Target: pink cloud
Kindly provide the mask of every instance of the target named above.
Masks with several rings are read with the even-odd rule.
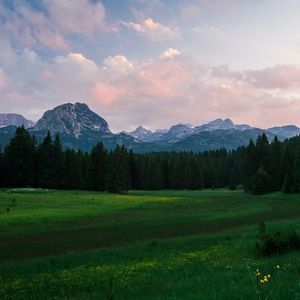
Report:
[[[92,90],[91,94],[91,98],[94,99],[96,103],[100,103],[105,106],[109,106],[118,99],[120,99],[123,93],[121,90],[114,86],[103,82],[97,82]]]
[[[121,25],[134,31],[139,35],[142,36],[146,37],[147,39],[151,41],[158,42],[167,40],[178,39],[180,36],[179,30],[176,28],[164,25],[154,21],[152,18],[146,18],[148,19],[144,19],[141,23],[125,22],[121,22]]]
[[[59,50],[68,51],[70,42],[69,35],[74,34],[78,34],[87,38],[93,38],[95,33],[100,32],[107,32],[113,30],[106,24],[105,17],[105,9],[101,3],[93,3],[88,0],[76,0],[76,4],[71,0],[42,0],[41,3],[45,12],[33,10],[26,2],[18,2],[14,11],[7,9],[4,5],[0,3],[0,16],[3,20],[2,25],[2,34],[24,46]]]
[[[266,89],[279,89],[286,90],[300,87],[300,66],[296,65],[280,65],[276,66],[258,70],[231,71],[227,66],[222,66],[211,68],[210,71],[211,76],[217,78],[226,79],[232,81],[240,82],[251,85],[257,88]]]
[[[266,127],[289,123],[299,125],[300,101],[299,85],[297,77],[299,66],[282,66],[259,70],[246,71],[235,71],[223,66],[206,66],[201,64],[181,50],[177,50],[182,54],[163,58],[159,57],[148,61],[133,61],[121,54],[109,57],[99,64],[79,53],[71,53],[57,57],[50,62],[44,60],[35,52],[27,50],[20,53],[10,50],[8,56],[3,52],[0,56],[0,64],[4,67],[0,70],[1,108],[5,111],[16,111],[24,114],[29,118],[36,119],[46,110],[65,102],[84,101],[109,122],[111,128],[116,131],[134,127],[143,124],[155,129],[169,126],[179,122],[197,125],[219,117],[225,118],[229,117],[239,123],[248,123],[255,126]]]

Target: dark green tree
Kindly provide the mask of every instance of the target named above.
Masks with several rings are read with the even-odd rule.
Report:
[[[55,180],[57,176],[57,174],[55,174],[54,166],[55,164],[54,151],[52,139],[50,132],[48,131],[47,135],[43,141],[39,146],[38,151],[38,183],[40,187],[48,188],[52,188],[55,187]]]
[[[107,179],[107,190],[114,193],[122,193],[126,192],[130,189],[131,185],[130,171],[129,164],[129,156],[127,151],[123,145],[121,146],[117,145],[116,149],[110,153],[109,160],[109,165]]]
[[[33,186],[35,179],[35,163],[36,147],[34,138],[29,134],[23,126],[17,128],[14,136],[6,147],[4,153],[4,172],[7,178],[7,185],[10,186],[22,187]]]
[[[299,141],[297,147],[295,157],[293,164],[293,192],[298,193],[300,192],[300,143]]]
[[[103,191],[105,190],[107,161],[107,153],[105,149],[104,148],[102,143],[97,143],[92,149],[90,154],[89,157],[88,176],[87,187],[92,190]]]

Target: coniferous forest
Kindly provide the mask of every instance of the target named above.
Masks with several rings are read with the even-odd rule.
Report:
[[[281,190],[285,193],[300,192],[300,137],[295,137],[280,143],[276,137],[273,141],[268,141],[267,137],[263,134],[254,141],[250,140],[248,147],[241,147],[233,151],[223,149],[208,151],[201,153],[183,152],[179,153],[171,152],[135,154],[121,146],[117,146],[114,151],[107,151],[101,143],[96,144],[90,153],[72,149],[63,149],[58,134],[54,137],[49,133],[39,145],[35,139],[23,126],[16,129],[15,136],[5,148],[0,151],[0,186],[5,187],[34,187],[64,189],[80,189],[115,192],[125,192],[130,189],[144,189],[148,190],[169,189],[181,189],[226,188],[235,189],[240,186],[256,195]]]

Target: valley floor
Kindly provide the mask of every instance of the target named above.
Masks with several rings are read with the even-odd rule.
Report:
[[[253,196],[241,191],[213,190],[193,191],[131,191],[125,195],[80,191],[67,191],[24,189],[1,189],[0,194],[0,299],[300,299],[300,253],[294,252],[281,256],[265,258],[259,256],[255,247],[258,234],[258,221],[265,221],[268,231],[291,227],[296,230],[300,230],[300,195],[287,196],[277,192],[266,196]],[[254,273],[258,267],[262,275],[270,274],[272,278],[264,285],[260,287]]]

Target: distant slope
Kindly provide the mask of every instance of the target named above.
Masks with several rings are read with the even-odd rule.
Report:
[[[7,113],[9,114],[0,114],[0,129],[1,127],[14,126],[22,126],[22,124],[25,128],[29,128],[34,126],[35,124],[34,122],[27,119],[23,116],[19,114],[11,113]]]

